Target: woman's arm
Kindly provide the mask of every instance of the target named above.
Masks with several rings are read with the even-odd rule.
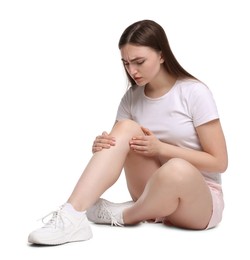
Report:
[[[227,169],[228,161],[227,151],[226,144],[224,136],[219,119],[216,119],[200,126],[196,128],[196,129],[203,151],[198,151],[186,148],[179,147],[159,141],[148,129],[144,129],[145,136],[137,137],[133,138],[130,143],[131,147],[135,152],[143,154],[149,156],[158,156],[162,162],[166,161],[172,158],[181,158],[189,162],[193,165],[200,170],[208,172],[223,172]]]

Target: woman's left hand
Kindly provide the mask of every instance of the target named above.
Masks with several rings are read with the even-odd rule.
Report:
[[[160,140],[156,138],[152,132],[149,129],[142,127],[141,128],[145,135],[140,136],[136,136],[131,139],[130,144],[130,148],[134,151],[141,154],[152,157],[155,156],[159,156],[161,144],[162,144]]]

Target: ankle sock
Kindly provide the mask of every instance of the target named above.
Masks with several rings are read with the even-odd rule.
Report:
[[[75,210],[75,208],[71,205],[73,204],[71,204],[67,202],[67,203],[64,204],[64,209],[70,213],[77,217],[81,217],[87,212],[85,211],[79,211]]]

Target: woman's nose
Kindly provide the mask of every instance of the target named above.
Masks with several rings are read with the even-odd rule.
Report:
[[[130,66],[130,73],[133,77],[134,76],[136,75],[138,71],[136,67],[137,66]]]

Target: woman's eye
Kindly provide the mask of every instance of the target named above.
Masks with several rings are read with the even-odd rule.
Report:
[[[137,64],[140,65],[144,63],[144,60],[140,61],[137,61]]]
[[[140,65],[144,63],[146,61],[144,60],[139,60],[141,61],[132,62],[132,64]],[[128,67],[130,64],[129,62],[123,62],[124,66]]]

